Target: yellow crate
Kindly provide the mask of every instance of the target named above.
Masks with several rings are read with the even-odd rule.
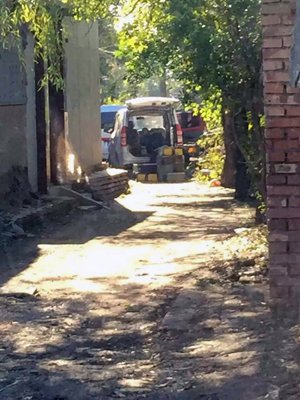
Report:
[[[183,149],[181,148],[176,148],[175,151],[175,155],[179,155],[182,156],[183,154]]]
[[[136,179],[138,182],[145,182],[146,180],[146,175],[144,174],[137,174]]]
[[[156,174],[148,174],[147,178],[148,182],[155,183],[159,182],[158,181],[158,175]]]
[[[169,147],[165,147],[164,149],[163,147],[163,155],[166,156],[172,156],[173,154],[173,148]]]

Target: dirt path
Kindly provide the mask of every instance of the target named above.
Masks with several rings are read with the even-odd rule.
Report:
[[[299,399],[298,385],[295,365],[283,343],[287,336],[287,330],[275,333],[265,301],[265,285],[237,285],[220,278],[219,271],[224,259],[224,241],[232,234],[234,229],[250,221],[251,213],[248,209],[235,206],[228,191],[210,188],[193,183],[173,185],[150,185],[134,184],[132,194],[123,198],[110,212],[102,211],[78,212],[49,227],[47,231],[27,241],[20,242],[8,252],[0,264],[2,269],[0,303],[0,400],[42,400],[137,399],[220,400]],[[283,366],[279,360],[281,356],[285,362]],[[280,387],[275,385],[281,377]]]

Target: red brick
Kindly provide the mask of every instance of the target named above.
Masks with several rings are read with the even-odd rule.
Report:
[[[270,152],[274,150],[274,142],[275,142],[274,140],[266,139],[265,142],[265,148],[267,152]]]
[[[291,48],[293,43],[293,39],[292,36],[287,36],[289,37],[284,37],[283,40],[283,46],[286,47]]]
[[[274,149],[275,151],[286,150],[298,150],[300,147],[300,145],[299,140],[295,139],[289,140],[291,139],[287,139],[285,140],[278,140],[274,141]]]
[[[285,25],[292,25],[294,24],[294,20],[295,20],[294,16],[290,15],[283,15],[281,18],[282,24]]]
[[[271,284],[272,284],[276,287],[289,287],[296,286],[300,285],[300,279],[295,279],[295,277],[287,276],[282,276],[281,278],[276,280],[276,278],[272,277],[270,280]],[[272,264],[275,265],[279,265],[274,263],[274,259],[276,256],[273,258],[272,256]]]
[[[300,197],[295,196],[291,196],[289,199],[289,207],[300,207]],[[300,193],[299,194],[300,196]]]
[[[261,11],[263,15],[267,15],[274,14],[279,15],[290,14],[291,12],[291,5],[288,3],[276,3],[272,4],[263,4],[262,7]]]
[[[290,243],[289,245],[289,249],[290,253],[293,253],[300,254],[300,243]]]
[[[279,95],[277,94],[265,94],[264,98],[264,102],[266,106],[271,105],[277,105],[281,104],[283,105],[287,103],[288,99],[288,95],[286,94]]]
[[[264,67],[264,71],[269,71],[282,70],[284,67],[283,61],[279,60],[275,60],[273,59],[271,60],[265,60],[263,65]],[[282,84],[278,84],[282,89],[282,91],[278,92],[277,92],[272,91],[268,93],[283,93],[283,86]]]
[[[280,139],[285,137],[285,134],[283,129],[274,128],[272,129],[265,129],[265,137],[268,139]]]
[[[267,81],[264,85],[264,92],[268,94],[283,94],[285,89],[285,85],[282,83],[267,83]],[[273,64],[277,63],[282,64],[282,61],[277,61],[275,60],[268,63]]]
[[[291,231],[300,230],[300,219],[292,219],[288,221],[288,229]]]
[[[284,130],[285,134],[286,132],[287,137],[292,139],[292,138],[296,139],[296,138],[300,139],[300,128],[287,128],[285,129]]]
[[[300,247],[300,231],[289,231],[287,235],[288,237],[288,241],[291,242],[297,242],[299,245]]]
[[[300,94],[300,88],[296,88],[289,86],[291,85],[286,85],[286,92],[289,94]]]
[[[293,25],[287,26],[282,25],[280,26],[272,26],[264,27],[263,30],[263,34],[265,38],[268,37],[278,37],[291,36],[293,32]]]
[[[283,219],[271,219],[269,220],[268,221],[268,227],[270,231],[277,232],[281,232],[288,231],[288,221]]]
[[[263,55],[264,59],[288,59],[290,56],[290,49],[288,48],[264,48],[263,51]],[[275,38],[273,39],[269,39],[267,40],[271,40],[275,42]],[[281,44],[277,46],[275,47],[280,47],[283,45]],[[280,41],[281,43],[281,38]]]
[[[283,243],[285,242],[281,243],[269,243],[269,252],[271,255],[276,254],[278,254],[287,253],[287,249],[288,247],[287,243]]]
[[[289,148],[288,144],[290,142],[286,139],[278,139],[273,141],[273,147],[275,151],[285,151]]]
[[[285,266],[280,266],[276,265],[278,266],[272,266],[269,271],[269,277],[273,277],[271,278],[273,279],[277,277],[288,276],[288,267],[284,265]]]
[[[279,25],[281,22],[281,17],[277,15],[263,15],[262,18],[262,26]]]
[[[274,196],[279,195],[284,196],[295,195],[299,194],[300,191],[298,187],[285,185],[282,185],[278,186],[267,186],[267,192],[269,196]]]
[[[287,153],[287,161],[290,162],[300,162],[300,152],[291,151]]]
[[[292,277],[300,277],[300,267],[299,263],[300,259],[300,255],[290,255],[289,258],[293,258],[294,261],[292,262],[295,264],[289,265],[288,270],[288,275]]]
[[[288,262],[288,254],[277,254],[272,256],[272,264],[275,265],[286,265]]]
[[[292,128],[296,127],[300,128],[300,117],[284,117],[286,118],[280,117],[274,117],[272,118],[268,118],[266,124],[268,129],[269,128],[280,128],[278,127],[287,128]]]
[[[286,115],[289,116],[300,116],[300,104],[299,106],[295,105],[296,106],[285,106]]]
[[[296,218],[300,218],[300,208],[269,208],[267,212],[267,213],[268,218],[289,218],[293,219]],[[292,230],[296,230],[298,229],[294,229]]]
[[[268,207],[275,208],[283,208],[287,207],[287,198],[283,196],[279,196],[277,197],[269,197],[267,201]],[[275,215],[274,218],[277,218]]]
[[[272,242],[288,242],[290,238],[291,232],[281,231],[277,230],[279,231],[273,232],[275,231],[271,231],[269,235],[269,241]]]
[[[288,95],[287,93],[287,104],[290,105],[300,106],[300,99],[299,94],[290,94]]]
[[[271,285],[270,290],[270,297],[274,299],[288,299],[290,296],[290,287],[272,287]]]
[[[270,49],[279,48],[283,47],[283,41],[281,38],[275,37],[277,38],[267,38],[263,40],[263,46],[261,46],[265,49]],[[269,58],[282,58],[280,57],[266,57]],[[281,57],[284,58],[286,57]]]
[[[286,157],[286,153],[284,151],[276,152],[272,151],[268,153],[267,154],[267,162],[285,162]]]
[[[278,175],[274,174],[276,175],[268,175],[267,178],[267,184],[270,185],[282,185],[286,183],[287,179],[285,175]]]
[[[289,298],[290,301],[294,299],[296,300],[296,304],[298,304],[298,302],[300,295],[300,287],[290,287]],[[294,304],[291,305],[294,306]]]
[[[265,82],[275,82],[280,83],[278,82],[284,83],[288,83],[289,81],[289,74],[288,72],[278,71],[269,71],[264,74]]]
[[[288,185],[299,185],[300,187],[300,175],[296,174],[298,175],[292,175],[288,176],[288,182],[287,180]],[[298,169],[299,171],[299,166]]]

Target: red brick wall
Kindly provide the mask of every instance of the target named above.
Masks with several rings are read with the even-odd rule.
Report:
[[[300,90],[290,86],[289,65],[290,50],[292,43],[293,26],[295,15],[295,5],[294,1],[263,0],[262,11],[263,39],[264,79],[266,126],[267,169],[268,217],[270,233],[270,278],[271,296],[274,302],[289,304],[299,302],[300,298]]]

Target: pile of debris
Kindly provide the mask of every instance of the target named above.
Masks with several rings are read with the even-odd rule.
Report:
[[[126,193],[129,187],[129,183],[128,172],[125,170],[108,168],[102,171],[96,172],[89,176],[89,188],[91,192],[94,199],[98,201],[110,201],[118,197],[122,194]]]

